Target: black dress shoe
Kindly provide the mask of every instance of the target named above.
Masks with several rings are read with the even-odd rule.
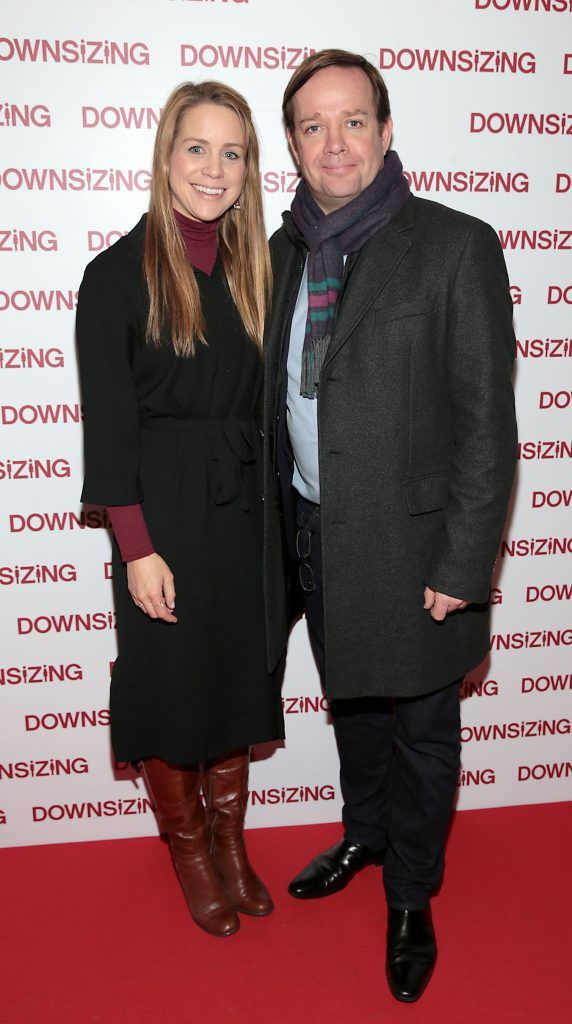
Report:
[[[382,864],[383,854],[344,838],[336,845],[325,851],[310,862],[304,870],[295,877],[288,887],[289,894],[300,899],[308,899],[328,896],[342,890],[360,870],[371,864]]]
[[[430,909],[410,910],[401,911],[389,908],[388,918],[386,971],[390,990],[395,998],[404,1002],[414,1002],[421,996],[432,975],[437,955],[436,940],[432,922]]]

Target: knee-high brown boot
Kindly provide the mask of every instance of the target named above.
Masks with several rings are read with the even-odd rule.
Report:
[[[239,927],[239,918],[224,889],[210,854],[205,811],[200,797],[201,775],[199,769],[174,767],[156,757],[143,761],[143,771],[156,806],[160,830],[167,834],[174,865],[192,916],[196,923],[210,934],[223,937],[233,934]]]
[[[249,915],[262,916],[270,913],[274,909],[270,895],[250,864],[244,842],[244,823],[248,794],[248,775],[249,755],[247,751],[230,758],[220,758],[207,763],[204,773],[204,787],[212,834],[212,858],[236,910]]]

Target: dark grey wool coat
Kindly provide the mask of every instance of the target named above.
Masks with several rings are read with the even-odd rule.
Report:
[[[511,490],[516,457],[516,427],[511,376],[515,351],[510,292],[501,246],[493,229],[479,220],[428,201],[411,196],[396,219],[373,236],[358,254],[349,256],[333,339],[325,361],[318,402],[326,673],[326,692],[333,699],[367,695],[412,696],[430,692],[464,675],[484,658],[489,648],[489,588]],[[291,455],[285,428],[285,367],[290,321],[302,273],[306,248],[288,213],[271,241],[275,285],[265,350],[265,587],[269,665],[275,667],[287,642],[289,619],[287,592]],[[423,608],[424,585],[473,604],[438,624]]]

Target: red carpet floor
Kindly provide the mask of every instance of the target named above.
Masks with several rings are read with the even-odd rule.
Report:
[[[449,843],[446,882],[433,907],[441,956],[432,982],[421,1001],[414,1005],[399,1004],[388,994],[383,969],[385,914],[378,869],[369,867],[343,892],[327,900],[298,903],[285,892],[290,875],[339,835],[338,825],[250,831],[251,857],[272,889],[277,909],[268,919],[242,919],[241,931],[229,939],[211,939],[193,924],[182,901],[164,843],[149,839],[0,850],[2,905],[0,941],[0,1019],[3,1024],[359,1024],[572,1024],[572,803],[459,813]]]

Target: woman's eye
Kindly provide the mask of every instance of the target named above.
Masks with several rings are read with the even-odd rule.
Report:
[[[225,158],[226,158],[232,161],[240,159],[239,158],[239,154],[236,153],[232,151],[227,151],[229,152],[224,153]]]
[[[195,154],[199,154],[203,152],[202,147],[199,145],[194,145],[190,147],[189,148],[189,152]]]

